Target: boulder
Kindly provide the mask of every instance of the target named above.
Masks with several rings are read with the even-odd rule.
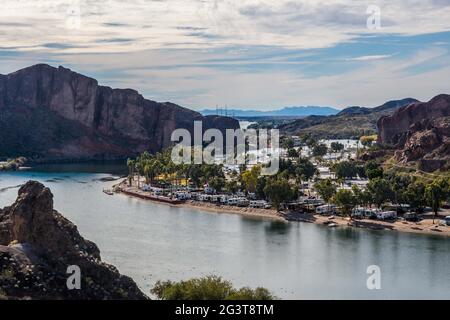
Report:
[[[94,243],[83,238],[79,233],[75,225],[53,209],[53,196],[49,189],[38,182],[30,181],[20,188],[17,200],[10,206],[0,210],[0,289],[0,297],[24,299],[28,298],[35,299],[147,299],[131,278],[120,274],[115,267],[101,261],[99,249]],[[67,287],[67,280],[70,275],[67,271],[69,266],[76,266],[80,268],[81,274],[81,290],[71,289]]]

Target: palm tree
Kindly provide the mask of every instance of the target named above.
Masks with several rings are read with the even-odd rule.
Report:
[[[133,160],[129,158],[128,160],[127,158],[127,166],[129,170],[129,175],[128,179],[129,181],[129,185],[132,186],[132,182],[134,178],[134,172],[136,164],[135,160]]]

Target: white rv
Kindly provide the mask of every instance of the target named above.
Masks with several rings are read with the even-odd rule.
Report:
[[[253,208],[265,208],[269,205],[268,204],[266,201],[262,200],[253,200],[252,202],[251,200],[249,206]]]
[[[316,208],[316,212],[317,214],[326,215],[331,215],[336,213],[336,206],[334,205],[321,205],[323,206],[319,206]]]
[[[238,201],[238,198],[230,198],[227,200],[227,204],[232,206],[237,205]]]
[[[241,197],[237,199],[237,205],[240,207],[245,207],[249,205],[250,201],[247,199],[243,197]]]
[[[377,219],[381,220],[396,219],[397,217],[397,212],[395,211],[380,211],[376,213],[376,215]]]

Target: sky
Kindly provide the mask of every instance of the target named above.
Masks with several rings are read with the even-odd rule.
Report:
[[[2,0],[0,15],[0,74],[7,74],[36,63],[47,63],[56,67],[60,65],[97,79],[100,84],[116,88],[134,88],[149,100],[170,101],[196,110],[219,107],[268,110],[289,106],[312,105],[331,106],[339,108],[357,105],[371,107],[380,105],[389,100],[412,97],[426,102],[437,94],[450,93],[450,0],[232,0]]]

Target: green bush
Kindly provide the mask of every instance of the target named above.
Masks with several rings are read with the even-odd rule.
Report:
[[[272,300],[276,298],[265,288],[259,288],[253,289],[246,287],[238,289],[234,289],[231,282],[224,280],[220,277],[212,275],[200,278],[195,278],[185,281],[176,282],[168,281],[158,281],[150,292],[160,300]]]

